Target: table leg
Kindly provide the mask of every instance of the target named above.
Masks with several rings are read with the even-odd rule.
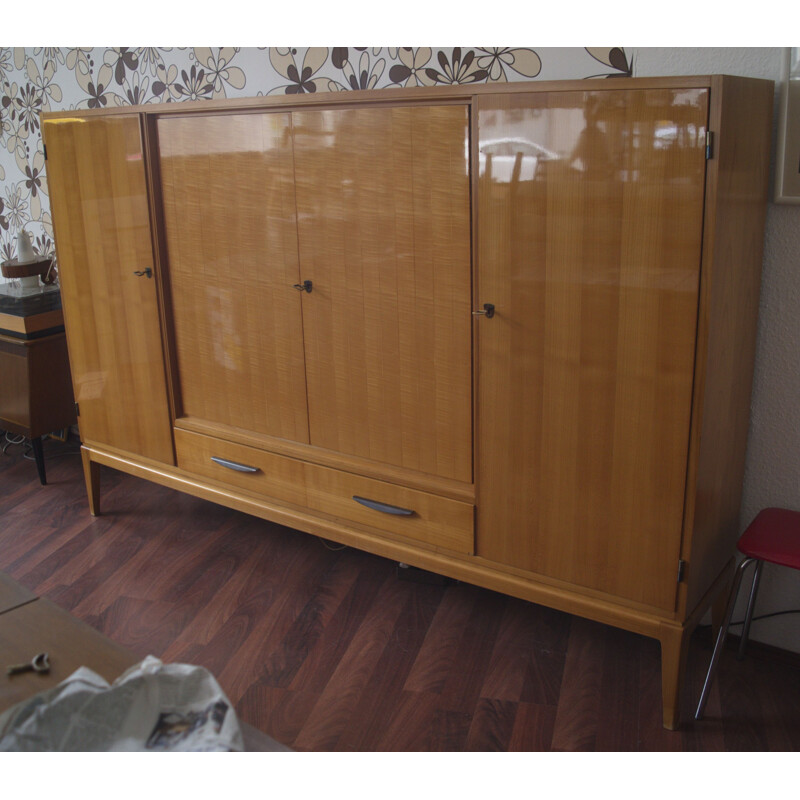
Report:
[[[36,465],[40,481],[42,485],[46,485],[46,475],[42,442],[41,437],[35,437],[31,439],[32,448],[34,453]]]

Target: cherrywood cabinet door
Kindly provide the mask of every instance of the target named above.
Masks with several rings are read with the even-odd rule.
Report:
[[[478,124],[480,141],[478,302],[495,304],[495,316],[478,318],[478,387],[477,551],[482,557],[667,611],[675,604],[687,465],[703,218],[708,97],[705,89],[652,89],[523,94],[478,98]]]
[[[161,462],[173,464],[174,460],[156,287],[152,278],[153,252],[139,115],[127,114],[104,117],[56,119],[42,123],[47,150],[47,169],[67,338],[75,396],[79,406],[79,427],[84,443],[106,445]]]
[[[180,401],[179,416],[307,443],[308,437],[303,342],[299,280],[293,162],[290,115],[285,113],[165,115],[157,123],[161,196],[168,257],[172,320],[176,350]]]
[[[312,292],[302,295],[311,443],[324,448],[459,481],[472,481],[471,227],[470,222],[468,112],[464,105],[442,105],[293,111],[300,264],[303,279],[312,281]]]

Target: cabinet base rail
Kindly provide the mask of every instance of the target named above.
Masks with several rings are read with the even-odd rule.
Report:
[[[288,527],[359,549],[410,566],[622,629],[659,640],[661,647],[663,727],[674,731],[680,726],[682,689],[689,640],[694,629],[705,614],[726,591],[730,570],[726,568],[684,623],[510,574],[479,558],[441,552],[386,538],[385,534],[371,533],[352,524],[317,516],[314,512],[296,509],[200,480],[177,468],[155,464],[92,446],[83,445],[81,451],[90,511],[93,516],[100,515],[100,469],[101,465]]]

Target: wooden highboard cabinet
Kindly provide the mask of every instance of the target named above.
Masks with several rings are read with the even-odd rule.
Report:
[[[760,80],[714,76],[511,84],[263,98],[44,115],[43,127],[67,327],[91,510],[99,514],[99,463],[370,552],[656,638],[661,642],[664,725],[677,727],[687,637],[730,579],[736,538],[748,423],[768,171],[773,86]]]

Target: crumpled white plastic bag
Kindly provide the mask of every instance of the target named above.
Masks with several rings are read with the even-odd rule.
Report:
[[[180,664],[166,664],[149,655],[140,663],[130,668],[111,684],[87,667],[81,667],[58,685],[23,701],[0,715],[0,751],[183,751],[187,752],[240,751],[244,749],[241,729],[232,705],[211,673],[199,666]]]

